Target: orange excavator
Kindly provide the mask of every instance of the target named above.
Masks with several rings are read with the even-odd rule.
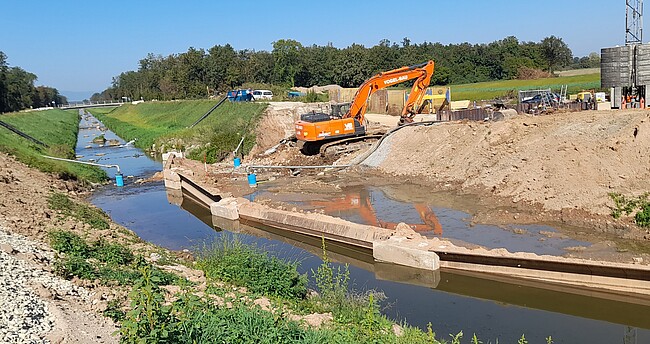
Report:
[[[366,125],[364,118],[367,109],[370,96],[378,90],[410,80],[416,79],[402,112],[398,125],[412,122],[414,116],[422,111],[422,101],[434,71],[434,61],[429,61],[422,64],[400,68],[380,73],[365,81],[358,89],[346,113],[342,114],[333,112],[328,114],[315,112],[301,115],[300,120],[295,123],[295,131],[297,140],[302,144],[304,154],[314,154],[319,151],[323,153],[330,145],[345,144],[366,139],[370,135],[366,135]]]
[[[368,225],[390,229],[395,229],[398,223],[379,220],[377,216],[370,200],[370,195],[367,190],[363,190],[358,193],[350,193],[340,198],[330,201],[312,201],[308,204],[319,207],[326,213],[332,215],[336,215],[341,212],[352,212],[357,213]],[[417,224],[407,223],[407,225],[417,232],[432,232],[436,235],[442,235],[443,231],[442,226],[434,212],[425,204],[416,202],[413,206],[424,223]]]

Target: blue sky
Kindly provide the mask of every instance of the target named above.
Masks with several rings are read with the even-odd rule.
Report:
[[[55,87],[69,97],[79,91],[87,93],[101,91],[110,85],[112,78],[124,71],[137,69],[138,61],[149,53],[165,55],[183,52],[190,46],[207,49],[213,46],[229,43],[236,49],[272,50],[272,42],[281,39],[294,39],[305,45],[324,45],[330,42],[336,47],[342,48],[356,42],[371,47],[384,38],[400,43],[405,36],[413,43],[430,42],[453,43],[487,43],[512,35],[523,41],[539,41],[550,34],[563,38],[577,56],[584,56],[601,48],[625,44],[625,0],[592,0],[579,2],[554,0],[538,1],[521,0],[373,1],[308,0],[292,1],[208,1],[144,0],[72,1],[1,0],[0,5],[0,51],[6,53],[10,66],[19,66],[37,75],[39,84]]]

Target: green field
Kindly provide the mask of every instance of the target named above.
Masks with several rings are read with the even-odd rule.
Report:
[[[136,146],[145,149],[150,149],[154,143],[158,147],[163,144],[170,148],[184,149],[190,146],[194,146],[190,154],[190,158],[201,159],[206,158],[208,162],[218,161],[228,153],[234,151],[243,135],[246,137],[241,151],[246,154],[253,146],[255,142],[254,129],[263,111],[266,107],[266,103],[235,103],[225,102],[203,121],[191,130],[187,128],[216,104],[217,100],[187,100],[185,101],[153,102],[141,103],[136,105],[128,104],[112,109],[90,109],[89,111],[113,131],[125,140],[137,139]]]
[[[600,73],[592,74],[529,80],[507,80],[455,85],[451,85],[451,94],[452,100],[487,100],[504,97],[510,95],[516,97],[519,90],[542,89],[550,88],[554,91],[559,93],[561,86],[568,85],[568,93],[570,94],[579,92],[583,90],[600,88]]]
[[[7,114],[0,116],[0,120],[14,126],[21,131],[47,144],[49,148],[38,145],[0,126],[0,151],[13,155],[20,161],[41,171],[59,174],[61,178],[71,178],[85,181],[98,182],[106,179],[106,175],[101,169],[94,167],[57,161],[45,158],[41,155],[47,155],[71,159],[75,158],[75,148],[79,126],[79,118],[77,110],[66,111],[56,109],[52,110],[27,112]]]

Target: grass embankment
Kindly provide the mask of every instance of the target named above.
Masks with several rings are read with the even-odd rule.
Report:
[[[190,158],[201,160],[205,157],[209,163],[221,160],[230,152],[235,150],[242,136],[246,136],[241,150],[244,154],[248,153],[255,143],[255,137],[254,128],[267,104],[261,103],[235,103],[225,102],[200,123],[192,129],[187,128],[191,125],[216,104],[218,100],[187,100],[185,101],[157,102],[142,103],[135,105],[127,104],[109,111],[105,109],[91,109],[90,112],[117,134],[126,140],[137,139],[136,146],[145,149],[151,149],[152,145],[156,144],[156,151],[160,152],[161,146],[165,149],[187,149]]]
[[[595,74],[591,74],[539,79],[531,80],[508,80],[456,85],[451,85],[451,90],[452,100],[488,100],[503,97],[507,95],[516,97],[519,90],[545,89],[550,88],[554,91],[559,91],[561,87],[567,85],[570,94],[590,89],[600,89],[600,73]]]
[[[379,312],[377,293],[350,293],[348,288],[349,274],[347,267],[336,268],[327,260],[310,276],[318,289],[318,295],[308,295],[308,276],[298,274],[296,262],[285,262],[269,255],[260,249],[242,244],[235,239],[228,239],[200,251],[197,266],[205,272],[208,284],[203,297],[187,292],[181,293],[170,306],[163,306],[164,297],[159,287],[145,277],[134,289],[131,295],[132,310],[127,313],[122,324],[122,340],[127,342],[143,340],[147,342],[202,343],[212,342],[219,343],[439,343],[432,331],[425,332],[413,327],[403,326],[399,335],[395,333],[392,322]],[[330,313],[332,319],[317,326],[308,326],[300,321],[303,315]],[[147,309],[150,315],[144,314]]]
[[[75,149],[79,127],[79,116],[76,110],[65,111],[55,109],[51,110],[15,113],[0,116],[1,120],[15,127],[21,131],[48,145],[47,148],[36,144],[0,126],[0,151],[10,154],[29,166],[45,172],[58,174],[62,179],[77,179],[82,181],[99,182],[106,179],[106,174],[100,169],[95,167],[57,161],[45,158],[41,155],[47,155],[71,159],[75,159]]]

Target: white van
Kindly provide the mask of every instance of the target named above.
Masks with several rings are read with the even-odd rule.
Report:
[[[268,90],[254,90],[253,92],[253,96],[254,100],[271,100],[273,97],[273,95],[272,91]]]

